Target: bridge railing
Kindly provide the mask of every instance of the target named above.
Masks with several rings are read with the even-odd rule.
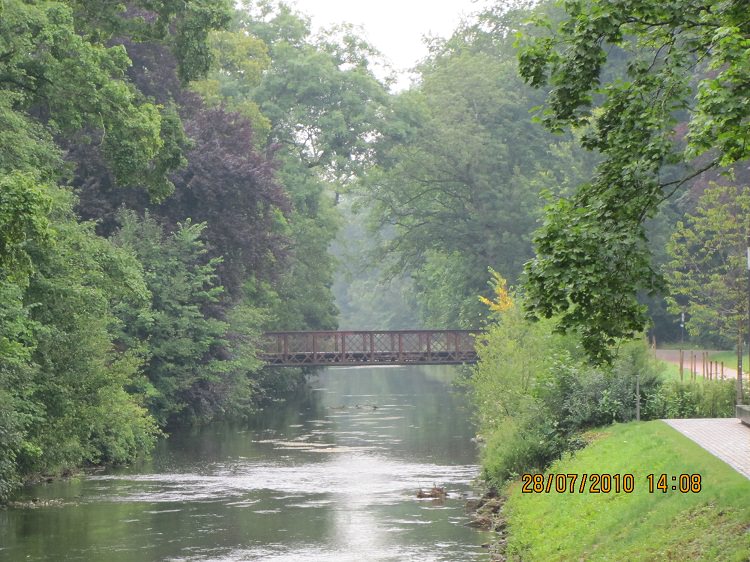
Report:
[[[396,331],[325,331],[303,332],[271,332],[264,334],[264,344],[261,359],[272,365],[363,365],[375,363],[408,364],[412,363],[439,364],[473,363],[477,360],[473,336],[478,332],[467,330],[400,330]]]

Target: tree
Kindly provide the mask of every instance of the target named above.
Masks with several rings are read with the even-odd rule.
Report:
[[[542,13],[521,39],[520,74],[533,87],[551,86],[546,105],[538,117],[553,132],[569,128],[580,131],[582,146],[604,156],[590,182],[582,184],[571,198],[548,205],[545,220],[535,237],[536,257],[525,267],[527,304],[530,315],[548,317],[559,315],[559,328],[579,331],[588,352],[597,360],[611,359],[610,345],[641,330],[646,322],[645,308],[637,299],[638,291],[653,293],[664,288],[663,279],[652,265],[643,223],[657,211],[659,204],[704,170],[729,165],[750,155],[747,122],[750,112],[745,86],[750,76],[746,52],[750,39],[750,27],[744,2],[733,1],[668,0],[664,2],[597,0],[574,0],[565,4],[566,13],[558,23]],[[605,63],[613,56],[628,60],[621,70]],[[682,119],[687,122],[687,135],[677,134],[675,125]]]
[[[77,0],[34,2],[9,0],[0,3],[0,500],[29,473],[58,473],[86,463],[124,463],[151,449],[159,429],[144,405],[155,389],[142,374],[149,352],[144,342],[126,338],[125,310],[142,319],[149,317],[151,295],[145,283],[143,267],[132,253],[95,234],[93,222],[80,222],[72,210],[76,199],[69,190],[55,185],[75,175],[69,161],[78,146],[93,147],[112,186],[142,186],[141,197],[161,200],[173,190],[170,175],[186,163],[183,154],[188,146],[175,105],[157,102],[135,87],[128,74],[131,61],[124,46],[150,40],[174,55],[177,83],[205,75],[210,59],[205,40],[209,31],[226,24],[230,6],[226,0],[188,1],[81,2]],[[246,344],[253,336],[238,333],[227,347],[235,381],[237,372],[254,365]],[[252,314],[245,310],[229,319],[232,326],[242,330]]]
[[[208,104],[221,104],[248,117],[254,125],[254,142],[272,153],[278,166],[277,179],[289,195],[291,205],[284,231],[288,242],[285,268],[269,286],[267,276],[256,275],[255,296],[273,309],[269,326],[281,329],[332,328],[336,326],[336,310],[331,291],[334,263],[327,251],[338,226],[337,214],[333,207],[336,195],[366,170],[371,160],[372,141],[379,134],[380,116],[387,97],[385,89],[373,75],[369,63],[376,53],[349,28],[344,27],[316,36],[312,34],[309,19],[282,3],[266,2],[247,3],[238,10],[231,31],[212,35],[212,44],[218,64],[205,80],[194,84],[193,89],[205,96]]]
[[[148,296],[140,266],[131,253],[119,249],[94,234],[92,223],[78,224],[73,214],[73,196],[64,189],[50,187],[48,194],[52,202],[49,218],[52,235],[49,241],[37,238],[28,241],[27,248],[34,267],[22,296],[23,314],[28,318],[25,332],[15,332],[19,343],[25,343],[28,349],[25,364],[16,363],[16,377],[6,381],[15,383],[2,389],[16,399],[15,410],[23,441],[15,456],[19,473],[54,473],[73,468],[85,462],[127,462],[150,450],[159,431],[143,404],[144,396],[127,390],[138,385],[142,360],[137,349],[124,350],[115,345],[117,320],[113,309],[125,302],[135,307],[144,305]]]
[[[383,85],[375,78],[370,67],[371,61],[379,55],[369,44],[357,36],[350,27],[344,26],[326,31],[316,38],[312,33],[309,18],[301,15],[282,2],[261,1],[253,3],[247,2],[239,14],[239,28],[259,38],[268,46],[271,63],[252,95],[271,124],[269,142],[283,145],[309,168],[315,170],[321,178],[345,186],[370,163],[373,137],[379,133],[382,112],[387,100],[387,93]]]
[[[432,326],[479,326],[484,311],[475,295],[486,293],[486,270],[491,266],[516,284],[524,262],[532,256],[531,233],[540,209],[540,194],[547,190],[561,192],[571,183],[576,183],[590,166],[572,147],[569,137],[556,138],[530,123],[529,110],[544,97],[526,86],[518,76],[510,35],[516,23],[507,20],[504,37],[492,37],[474,26],[459,31],[446,43],[433,46],[432,56],[420,67],[421,82],[411,90],[396,96],[389,109],[383,133],[376,144],[378,168],[369,172],[358,191],[382,240],[378,261],[387,261],[394,273],[413,275],[423,322]]]
[[[136,347],[142,342],[148,344],[148,354],[145,369],[152,386],[152,391],[147,392],[151,411],[162,426],[181,417],[199,417],[200,405],[195,397],[222,370],[213,350],[225,343],[224,336],[228,327],[227,323],[210,316],[209,310],[219,299],[224,288],[217,284],[216,268],[220,258],[206,259],[205,241],[200,240],[206,224],[192,224],[189,220],[181,224],[169,235],[165,235],[162,226],[148,214],[141,220],[133,211],[121,212],[122,228],[112,237],[115,244],[134,253],[143,265],[145,282],[152,298],[149,308],[124,306],[117,310],[123,326],[123,336],[129,347]]]
[[[270,280],[280,273],[286,261],[289,243],[287,232],[289,215],[291,211],[289,198],[276,176],[276,162],[255,147],[250,121],[239,114],[205,107],[195,100],[196,106],[182,105],[186,110],[185,129],[195,146],[188,153],[188,166],[174,177],[181,189],[157,210],[172,226],[186,217],[208,224],[204,237],[212,256],[223,258],[217,266],[220,281],[232,297],[237,297],[244,282],[250,277],[262,280]]]
[[[179,158],[174,158],[173,149],[180,141],[180,131],[160,107],[144,99],[127,81],[125,73],[130,61],[122,45],[106,45],[114,32],[126,30],[137,22],[138,34],[176,23],[174,47],[186,77],[205,71],[205,61],[199,63],[200,35],[222,22],[220,4],[196,3],[148,2],[151,8],[165,16],[161,18],[145,18],[125,14],[118,3],[82,3],[46,2],[35,4],[11,0],[3,3],[3,15],[0,21],[0,35],[4,43],[0,57],[0,97],[11,100],[13,111],[31,116],[46,129],[47,134],[69,135],[87,128],[87,134],[94,134],[119,185],[144,185],[155,199],[163,198],[174,189],[167,176],[184,162]],[[95,29],[87,19],[94,4],[105,11],[100,22],[108,22]],[[204,15],[207,28],[196,34],[189,29],[199,11]],[[183,17],[172,18],[178,12],[185,12]],[[153,28],[145,22],[154,19]]]
[[[746,254],[748,230],[747,218],[750,214],[750,189],[715,185],[703,192],[694,214],[686,216],[684,220],[679,222],[667,249],[672,259],[667,266],[667,278],[670,289],[669,308],[672,313],[687,312],[688,318],[686,324],[689,333],[696,338],[724,347],[736,342],[747,319],[747,269]]]
[[[220,281],[230,299],[238,299],[243,285],[249,276],[268,281],[277,274],[285,261],[288,245],[286,233],[290,204],[287,195],[276,178],[276,163],[273,158],[273,149],[259,151],[250,121],[241,114],[218,107],[207,107],[196,94],[183,87],[177,76],[177,61],[164,46],[149,44],[129,44],[128,49],[133,61],[132,80],[143,93],[172,108],[191,146],[178,154],[187,156],[187,162],[181,171],[171,174],[170,179],[179,187],[174,194],[156,207],[142,192],[120,189],[115,178],[107,172],[106,162],[98,148],[88,143],[80,143],[70,150],[78,165],[78,173],[75,182],[81,194],[80,212],[85,217],[100,220],[99,233],[109,236],[117,226],[117,213],[122,206],[142,212],[148,209],[172,229],[187,219],[208,224],[204,236],[211,256],[223,259],[217,265]]]
[[[352,210],[352,197],[344,196],[337,207],[342,216],[343,224],[330,250],[338,262],[333,289],[339,309],[339,327],[346,330],[377,329],[391,330],[419,328],[421,326],[414,296],[412,279],[406,274],[387,280],[383,279],[381,264],[370,259],[375,249],[376,240],[369,231],[364,221],[359,220]]]

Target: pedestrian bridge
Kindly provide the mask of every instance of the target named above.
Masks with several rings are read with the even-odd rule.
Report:
[[[406,365],[459,364],[476,362],[475,337],[481,331],[461,330],[398,330],[394,331],[335,331],[269,332],[264,334],[264,344],[258,358],[273,366],[344,366],[367,365]]]

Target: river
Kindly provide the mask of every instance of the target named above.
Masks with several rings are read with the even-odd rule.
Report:
[[[302,562],[451,561],[488,560],[487,552],[481,545],[491,540],[488,533],[466,527],[465,498],[475,493],[470,484],[479,472],[467,397],[453,388],[454,368],[426,367],[331,368],[310,379],[309,388],[292,400],[272,406],[245,425],[214,424],[198,429],[175,433],[160,442],[152,458],[139,464],[26,488],[15,500],[28,501],[37,498],[36,507],[0,509],[0,560],[173,561],[298,561]],[[444,485],[449,494],[445,500],[417,499],[416,491]]]

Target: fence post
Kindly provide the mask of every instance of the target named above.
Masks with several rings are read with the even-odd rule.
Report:
[[[691,375],[690,377],[691,381],[694,381],[697,374],[697,366],[695,354],[693,350],[691,350]]]

